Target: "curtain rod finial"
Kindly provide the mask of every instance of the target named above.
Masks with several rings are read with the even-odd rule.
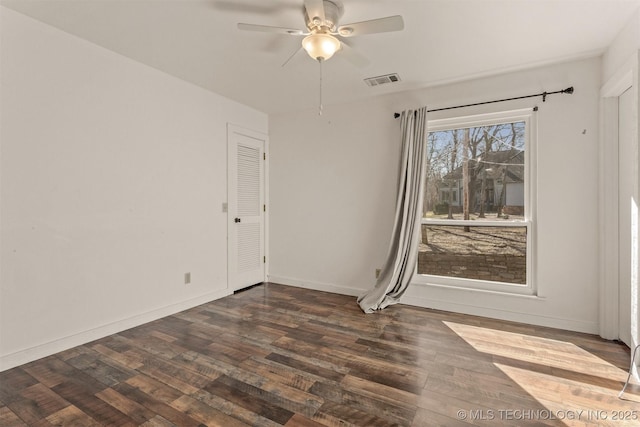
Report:
[[[574,90],[573,86],[572,86],[568,88],[563,90],[563,92],[569,94],[573,94]]]

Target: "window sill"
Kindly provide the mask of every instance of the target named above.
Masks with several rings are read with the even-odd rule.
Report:
[[[544,301],[547,298],[537,295],[536,292],[527,286],[520,286],[519,288],[511,289],[489,289],[482,284],[483,287],[476,287],[463,284],[453,284],[435,283],[424,276],[414,276],[414,277],[410,285],[427,288],[435,288],[466,292],[470,291],[479,293],[512,297]],[[504,287],[508,285],[496,285]]]
[[[508,219],[498,220],[471,220],[439,219],[433,219],[423,218],[421,221],[422,224],[432,225],[459,226],[482,227],[524,227],[529,225],[532,222],[528,220],[512,220]]]

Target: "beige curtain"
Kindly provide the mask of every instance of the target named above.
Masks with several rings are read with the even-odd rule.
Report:
[[[400,118],[402,145],[402,150],[398,191],[392,236],[385,264],[377,281],[375,287],[358,297],[357,301],[364,313],[371,313],[397,303],[408,287],[415,271],[418,255],[418,247],[421,237],[421,224],[426,162],[427,122],[427,107],[416,110],[408,110],[401,113]]]

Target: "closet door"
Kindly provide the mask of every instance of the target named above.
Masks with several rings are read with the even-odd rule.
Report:
[[[266,136],[256,132],[229,125],[228,140],[228,270],[229,286],[233,291],[265,281],[265,149]]]

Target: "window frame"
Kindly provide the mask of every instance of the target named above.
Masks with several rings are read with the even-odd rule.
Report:
[[[516,122],[525,122],[524,161],[524,197],[525,203],[523,220],[495,221],[488,221],[433,219],[422,218],[420,224],[456,226],[511,227],[525,227],[527,235],[526,244],[526,285],[484,280],[422,274],[417,273],[417,262],[412,283],[419,285],[498,292],[502,293],[526,295],[537,295],[537,287],[535,274],[536,248],[536,215],[537,137],[537,131],[536,108],[521,109],[501,111],[474,115],[432,120],[428,121],[427,132],[442,131],[487,126]]]

